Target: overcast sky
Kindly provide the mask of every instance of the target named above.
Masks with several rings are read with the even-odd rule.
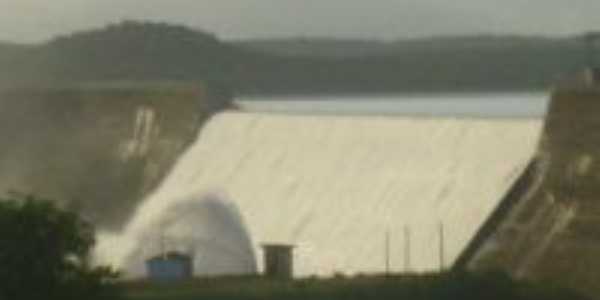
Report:
[[[126,19],[164,21],[187,25],[215,33],[225,39],[254,37],[319,36],[353,38],[380,38],[387,39],[450,34],[501,33],[564,35],[592,29],[600,29],[600,0],[0,0],[0,41],[33,42],[42,41],[55,35],[101,26]]]

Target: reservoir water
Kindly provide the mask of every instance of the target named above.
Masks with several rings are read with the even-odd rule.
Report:
[[[325,96],[281,96],[259,97],[239,97],[236,102],[242,110],[262,112],[294,114],[326,114],[349,115],[413,115],[438,117],[442,116],[469,117],[507,117],[521,118],[540,117],[545,115],[549,101],[549,92],[529,92],[527,93],[448,94],[373,95]]]

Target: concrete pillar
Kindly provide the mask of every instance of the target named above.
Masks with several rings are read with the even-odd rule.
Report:
[[[289,279],[293,278],[293,245],[275,244],[263,244],[264,258],[264,275],[270,278],[285,279]]]

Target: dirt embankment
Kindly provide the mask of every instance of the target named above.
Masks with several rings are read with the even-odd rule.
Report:
[[[563,89],[554,93],[537,159],[536,175],[528,189],[484,245],[479,250],[470,264],[471,269],[506,269],[516,276],[555,282],[577,289],[591,296],[598,295],[600,288],[596,281],[600,274],[600,230],[600,148],[600,89]]]
[[[58,201],[69,207],[76,209],[99,225],[117,227],[127,219],[139,201],[161,181],[178,157],[196,137],[198,131],[204,122],[212,113],[229,105],[229,99],[211,92],[199,85],[177,84],[120,84],[82,85],[74,87],[59,87],[13,88],[0,90],[0,193],[15,191],[22,193],[31,193]]]

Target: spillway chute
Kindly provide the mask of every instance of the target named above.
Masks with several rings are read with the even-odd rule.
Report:
[[[213,117],[200,133],[197,140],[180,159],[160,188],[140,207],[120,239],[131,239],[150,224],[148,220],[157,218],[176,202],[185,205],[185,195],[210,190],[224,190],[243,216],[254,254],[259,252],[261,242],[295,244],[295,269],[298,276],[369,273],[382,273],[387,266],[393,271],[426,272],[436,270],[443,264],[450,267],[526,168],[535,155],[543,124],[542,118],[440,118],[411,117],[279,115],[264,113],[224,112]],[[439,228],[443,227],[443,243]],[[256,261],[261,266],[260,254]]]

